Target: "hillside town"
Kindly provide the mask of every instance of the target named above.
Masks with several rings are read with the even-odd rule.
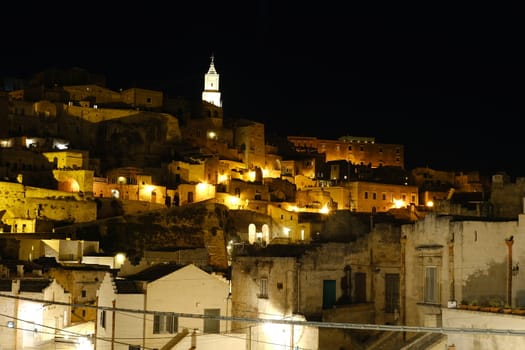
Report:
[[[0,99],[0,329],[0,349],[113,349],[350,350],[379,349],[480,350],[525,348],[525,281],[519,264],[525,253],[525,179],[498,172],[487,177],[479,172],[425,168],[406,169],[404,144],[385,144],[371,135],[345,135],[333,140],[301,135],[274,135],[260,121],[224,116],[218,71],[212,55],[209,67],[204,67],[202,100],[165,96],[163,92],[136,87],[114,92],[106,86],[106,77],[76,67],[65,70],[51,69],[36,73],[31,80],[4,79]]]

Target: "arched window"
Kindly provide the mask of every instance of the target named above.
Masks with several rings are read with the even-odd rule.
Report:
[[[252,244],[255,242],[256,238],[256,228],[255,224],[251,223],[248,228],[248,235],[249,243]]]
[[[262,229],[262,240],[268,243],[270,240],[270,235],[269,226],[267,224],[263,224]]]

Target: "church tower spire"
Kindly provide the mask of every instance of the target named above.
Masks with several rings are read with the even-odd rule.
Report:
[[[210,66],[208,71],[205,75],[204,80],[204,90],[202,94],[202,100],[210,103],[216,105],[214,106],[222,107],[221,94],[219,90],[219,75],[216,70],[214,64],[214,56],[212,53]]]

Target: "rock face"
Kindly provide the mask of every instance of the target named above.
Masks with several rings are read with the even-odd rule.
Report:
[[[69,234],[77,239],[92,240],[98,240],[101,248],[105,254],[112,254],[124,251],[130,261],[138,263],[143,256],[145,250],[172,250],[194,248],[206,248],[208,251],[210,268],[224,270],[228,268],[227,242],[237,234],[226,206],[214,203],[196,203],[180,207],[176,207],[152,211],[142,214],[120,216],[85,224],[67,227]]]

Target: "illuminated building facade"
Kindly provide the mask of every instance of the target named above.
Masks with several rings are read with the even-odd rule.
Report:
[[[404,168],[405,164],[404,155],[404,146],[399,144],[382,144],[376,143],[374,138],[345,136],[335,140],[320,139],[313,137],[287,136],[287,139],[294,145],[296,152],[307,153],[319,153],[325,155],[325,161],[345,160],[357,165],[370,165],[371,167],[390,166],[395,166]]]

